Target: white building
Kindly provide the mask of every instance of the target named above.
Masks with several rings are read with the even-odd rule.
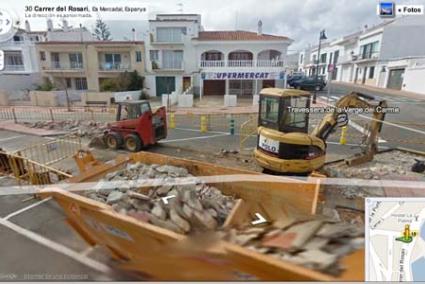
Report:
[[[45,32],[33,32],[31,31],[28,23],[26,23],[26,29],[19,29],[17,33],[9,40],[0,43],[0,50],[3,50],[4,54],[4,69],[0,71],[0,90],[7,93],[13,98],[21,97],[26,93],[28,89],[32,89],[39,82],[40,78],[39,67],[36,52],[35,43],[45,40]]]
[[[170,14],[166,15],[157,15],[156,20],[150,20],[149,39],[145,42],[148,56],[146,83],[151,95],[158,96],[175,91],[179,93],[192,88],[195,94],[204,95],[222,95],[226,94],[247,95],[256,94],[263,86],[283,86],[287,47],[291,44],[292,40],[286,37],[263,34],[261,21],[259,22],[257,32],[241,31],[204,31],[201,25],[201,16],[194,14]]]
[[[361,31],[344,36],[338,39],[322,43],[320,67],[319,74],[332,79],[338,81],[416,92],[425,93],[425,85],[423,81],[425,74],[424,68],[425,56],[425,16],[409,16],[387,21],[370,28],[366,27]],[[309,75],[314,75],[317,52],[317,46],[313,48],[307,48],[300,53],[299,60],[300,65],[299,69]],[[305,60],[306,57],[311,61]]]

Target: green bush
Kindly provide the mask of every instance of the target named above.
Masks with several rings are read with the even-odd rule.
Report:
[[[124,91],[129,91],[142,90],[144,83],[144,77],[140,76],[136,70],[132,72],[125,72],[121,74],[115,78],[111,78],[103,80],[100,85],[100,90],[103,91],[117,92]]]
[[[51,79],[45,79],[43,83],[42,84],[37,86],[36,89],[38,91],[51,91],[55,88],[54,84],[49,80]]]

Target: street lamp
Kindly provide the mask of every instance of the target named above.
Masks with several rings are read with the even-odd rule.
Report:
[[[318,51],[316,63],[315,81],[315,84],[313,98],[313,103],[316,103],[316,98],[317,88],[316,86],[318,81],[318,77],[320,58],[321,40],[326,40],[327,38],[325,32],[325,30],[321,30],[320,32],[319,39]]]

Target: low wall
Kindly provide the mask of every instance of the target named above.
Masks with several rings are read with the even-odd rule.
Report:
[[[31,104],[34,106],[59,106],[58,97],[57,93],[53,91],[30,91],[30,96]]]

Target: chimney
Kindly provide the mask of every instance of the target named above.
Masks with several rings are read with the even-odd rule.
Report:
[[[67,20],[63,19],[62,21],[62,25],[63,31],[68,32],[69,30],[69,26]]]
[[[47,19],[47,30],[49,31],[53,31],[53,23],[51,19]]]
[[[135,28],[132,28],[132,34],[134,43],[136,40],[136,32]]]
[[[259,20],[258,23],[257,35],[262,35],[262,25],[263,25],[261,20]]]
[[[25,23],[25,28],[26,32],[30,32],[31,30],[30,24],[28,20],[26,20]]]

